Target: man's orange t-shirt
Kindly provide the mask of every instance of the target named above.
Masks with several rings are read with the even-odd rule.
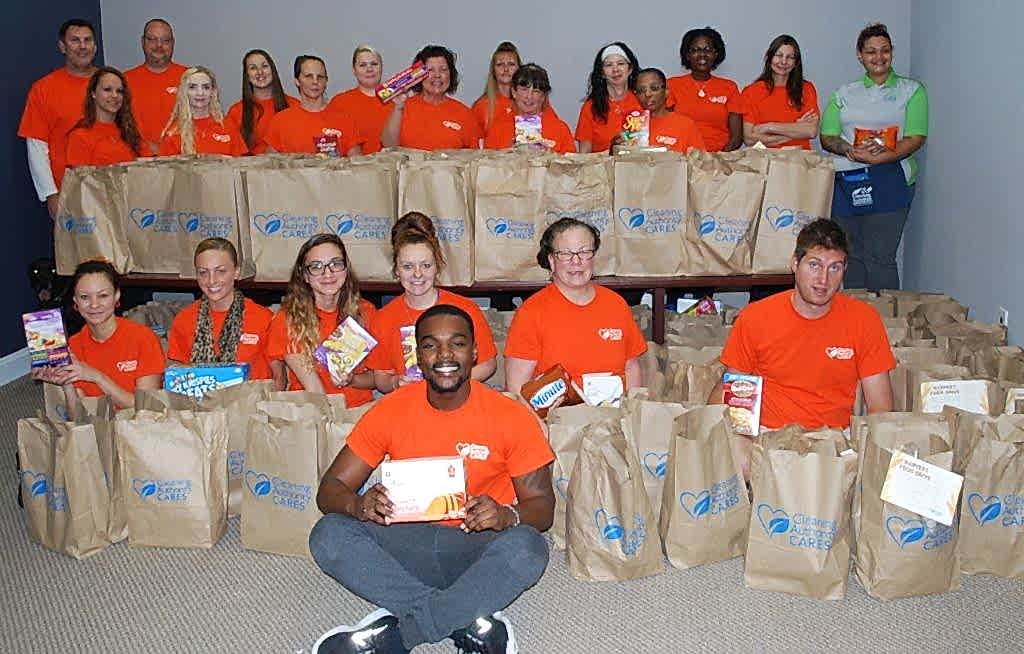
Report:
[[[172,62],[165,71],[158,73],[151,72],[144,63],[124,72],[132,99],[132,111],[139,131],[144,141],[156,144],[160,143],[162,133],[167,124],[175,104],[182,75],[187,69],[184,65]],[[149,155],[147,150],[144,154]]]
[[[365,364],[371,369],[391,372],[402,376],[406,372],[405,359],[403,353],[401,328],[405,326],[414,327],[416,322],[426,309],[418,310],[408,307],[403,294],[392,300],[380,310],[376,314],[370,328],[371,334],[378,340],[378,344],[371,352]],[[496,348],[490,328],[478,305],[471,300],[443,289],[439,289],[437,304],[452,305],[465,311],[472,319],[477,349],[477,364],[494,358],[497,354]],[[415,349],[415,338],[413,334],[410,345]]]
[[[481,134],[488,134],[488,99],[485,93],[471,107],[472,114],[476,117]],[[497,119],[504,116],[511,116],[515,114],[515,109],[513,101],[508,97],[498,94],[495,99],[492,119]]]
[[[824,426],[843,428],[849,426],[858,382],[864,378],[890,370],[896,365],[881,318],[870,305],[840,293],[835,295],[828,313],[819,319],[809,320],[799,315],[792,304],[793,291],[779,293],[749,305],[740,312],[720,358],[723,364],[738,371],[763,377],[761,424],[773,430],[794,422],[812,430]]]
[[[551,150],[558,153],[576,152],[576,146],[571,132],[567,124],[559,118],[549,105],[540,115],[541,119],[541,136],[547,141],[546,146]],[[514,146],[516,112],[498,114],[497,110],[493,121],[484,139],[484,147],[488,149],[502,149]]]
[[[712,75],[708,81],[700,82],[693,79],[691,74],[668,78],[669,97],[666,102],[668,106],[693,119],[702,135],[709,152],[721,151],[727,144],[730,136],[728,122],[729,113],[743,114],[744,106],[738,86],[731,80]]]
[[[250,364],[249,379],[271,379],[271,374],[266,354],[269,327],[274,314],[268,309],[246,298],[244,304],[241,333],[236,352],[236,362]],[[173,320],[168,333],[168,347],[167,358],[171,360],[186,363],[190,360],[201,301],[196,301],[178,313]],[[216,311],[211,309],[212,336],[215,352],[219,351],[218,342],[228,311]]]
[[[165,372],[165,360],[162,347],[156,334],[146,326],[118,316],[114,333],[103,342],[96,341],[87,326],[69,338],[69,348],[76,358],[103,373],[123,390],[134,392],[138,378]],[[87,396],[94,397],[104,395],[99,386],[91,382],[78,381],[74,385]]]
[[[266,131],[269,126],[271,118],[277,113],[274,108],[273,98],[264,100],[255,100],[263,112],[258,115],[253,130],[253,147],[249,150],[253,154],[263,154],[266,148],[264,140]],[[241,134],[242,122],[242,101],[233,104],[224,118]],[[285,95],[289,109],[300,104],[299,99]]]
[[[134,161],[138,155],[132,150],[131,146],[122,139],[120,131],[116,124],[96,121],[92,127],[80,127],[73,129],[68,136],[66,162],[68,166],[102,166]]]
[[[37,80],[30,89],[18,131],[18,136],[22,138],[33,138],[48,143],[51,168],[56,186],[60,187],[66,164],[67,134],[83,116],[83,107],[90,76],[80,77],[72,75],[62,67]]]
[[[342,112],[352,117],[364,141],[362,150],[364,154],[371,154],[382,150],[381,134],[385,124],[394,108],[393,102],[382,103],[376,96],[367,96],[359,88],[355,87],[347,91],[340,93],[333,98],[328,106],[329,110]]]
[[[487,495],[500,504],[510,504],[517,500],[512,479],[531,473],[551,463],[554,457],[539,422],[526,406],[478,382],[471,381],[469,397],[461,407],[451,411],[435,409],[427,399],[427,385],[422,383],[405,386],[384,397],[361,418],[347,439],[347,447],[371,468],[376,468],[387,454],[394,460],[415,458],[460,455],[465,458],[467,495],[476,497]],[[462,521],[446,521],[450,526]]]
[[[237,129],[230,122],[218,123],[211,117],[193,119],[194,139],[196,154],[213,154],[239,156],[246,154],[248,149]],[[181,155],[181,138],[178,132],[164,136],[160,143],[159,156]]]
[[[427,102],[420,96],[413,96],[407,100],[404,106],[399,136],[399,146],[431,151],[442,149],[478,149],[482,135],[476,118],[464,104],[452,98],[447,98],[439,105],[434,105]]]
[[[351,117],[345,113],[327,108],[319,112],[308,111],[299,104],[274,115],[271,119],[264,136],[265,145],[281,153],[320,153],[332,156],[344,157],[352,147],[362,144],[364,140]]]
[[[649,128],[650,132],[649,143],[651,147],[664,147],[677,152],[686,153],[691,146],[701,150],[706,148],[704,140],[699,130],[693,120],[683,114],[672,111],[666,115],[659,117],[651,116]]]
[[[283,360],[286,354],[293,354],[297,352],[292,345],[288,330],[286,313],[282,309],[274,315],[269,328],[266,350],[268,361]],[[343,393],[348,407],[356,407],[373,400],[373,390],[334,386],[327,368],[313,360],[318,375],[327,394]],[[339,324],[339,311],[327,312],[317,308],[318,326],[318,341],[323,342]],[[377,309],[367,300],[360,300],[361,319],[359,323],[365,328],[372,323]],[[293,372],[288,369],[289,390],[303,390],[302,386]],[[367,369],[364,362],[355,372],[362,372]]]
[[[588,99],[581,108],[575,132],[575,140],[582,142],[591,142],[591,152],[605,152],[609,150],[614,137],[622,132],[625,116],[632,111],[642,111],[641,106],[633,93],[629,92],[622,99],[610,101],[607,119],[603,122],[599,121],[592,113],[592,102]]]
[[[816,90],[810,81],[803,81],[802,105],[798,108],[794,108],[785,87],[777,85],[770,94],[764,81],[760,80],[747,86],[742,92],[745,113],[744,121],[756,125],[770,122],[789,123],[797,122],[800,117],[810,111],[820,115]],[[773,147],[798,146],[807,150],[811,149],[810,139],[793,139]]]
[[[621,296],[599,285],[595,285],[596,296],[585,306],[577,305],[566,298],[554,282],[529,297],[516,312],[509,330],[504,352],[505,357],[536,361],[535,375],[541,374],[556,364],[561,364],[577,383],[582,385],[582,374],[607,372],[624,376],[626,361],[639,356],[648,349],[642,333],[635,322],[629,307]]]

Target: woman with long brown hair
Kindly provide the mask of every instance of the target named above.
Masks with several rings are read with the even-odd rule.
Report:
[[[744,141],[749,147],[758,142],[770,148],[797,146],[807,150],[811,149],[810,141],[817,137],[819,117],[817,96],[815,86],[803,77],[802,57],[799,45],[793,36],[784,34],[773,39],[765,54],[763,71],[757,79],[745,88],[741,94],[745,105],[743,124]]]
[[[247,148],[240,134],[230,123],[226,123],[221,106],[216,78],[210,69],[200,66],[194,66],[186,70],[182,75],[174,108],[162,135],[159,151],[160,156],[184,154],[217,154],[237,156],[247,153]]]
[[[478,121],[481,133],[486,134],[496,115],[506,114],[511,115],[514,111],[511,95],[512,91],[512,78],[522,63],[517,47],[512,42],[504,41],[499,44],[491,57],[487,81],[484,92],[471,107],[472,112]]]
[[[69,166],[86,165],[107,165],[132,161],[138,156],[142,141],[132,113],[130,92],[124,75],[117,69],[110,67],[102,67],[95,71],[89,80],[83,110],[83,117],[68,134],[66,159]]]
[[[284,91],[275,62],[267,51],[260,49],[252,49],[245,54],[242,61],[242,96],[240,101],[231,106],[226,117],[240,133],[250,152],[254,154],[261,154],[265,148],[262,139],[272,116],[285,109],[299,104],[298,99],[288,95]]]
[[[440,304],[453,305],[468,313],[473,322],[478,352],[472,375],[473,380],[484,381],[495,372],[497,352],[490,329],[479,307],[471,300],[435,286],[436,279],[443,269],[445,260],[431,219],[419,212],[409,212],[400,218],[392,228],[391,237],[394,274],[405,291],[377,312],[370,331],[379,342],[368,358],[367,364],[373,371],[376,386],[381,392],[388,393],[422,378],[416,363],[415,324],[420,315],[430,307]]]
[[[314,349],[327,338],[344,319],[351,317],[365,328],[369,326],[376,311],[372,304],[361,298],[358,279],[351,267],[344,244],[336,234],[318,234],[307,241],[298,251],[281,309],[274,317],[269,330],[267,353],[269,360],[283,360],[288,368],[288,388],[331,394],[343,393],[350,408],[372,401],[373,373],[363,367],[336,384],[327,369],[313,358]]]

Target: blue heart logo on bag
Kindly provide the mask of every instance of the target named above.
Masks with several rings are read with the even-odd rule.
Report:
[[[984,497],[980,494],[975,492],[970,494],[967,499],[968,506],[971,513],[979,525],[984,525],[989,522],[995,521],[999,517],[1002,512],[1002,505],[998,496],[994,495],[988,497]]]
[[[691,492],[687,491],[682,492],[679,497],[680,504],[684,511],[689,514],[691,518],[698,519],[708,514],[710,508],[711,498],[710,491],[705,489],[695,494]]]
[[[355,225],[355,220],[351,215],[347,214],[338,215],[332,214],[326,217],[326,223],[329,230],[339,236],[343,236],[352,231]]]
[[[919,519],[905,519],[899,516],[892,515],[885,521],[885,527],[892,540],[902,549],[906,546],[919,541],[923,540],[926,534],[926,528],[924,522]]]
[[[763,503],[758,505],[756,512],[758,520],[765,532],[770,537],[780,534],[784,534],[788,532],[790,528],[790,519],[788,513],[781,508],[777,509],[769,504]]]
[[[502,218],[490,218],[486,220],[486,227],[494,236],[500,236],[508,232],[509,225],[506,219]]]
[[[621,539],[624,535],[624,531],[619,516],[615,515],[609,515],[603,508],[595,511],[595,521],[598,531],[605,540],[614,541]]]
[[[23,470],[21,474],[23,483],[27,487],[32,498],[43,496],[48,492],[50,487],[48,474],[42,473],[37,473],[30,470]]]
[[[273,488],[272,483],[267,475],[263,473],[259,473],[250,469],[245,472],[245,482],[251,493],[258,498],[266,496],[270,494]]]
[[[716,221],[714,216],[708,215],[701,216],[701,214],[695,212],[695,218],[698,222],[699,228],[698,226],[699,235],[703,237],[708,235],[714,232],[716,228]]]
[[[153,225],[156,220],[156,212],[151,209],[142,209],[134,208],[130,210],[129,215],[130,220],[141,230],[143,230]]]
[[[567,500],[567,492],[569,483],[569,479],[565,477],[559,477],[554,483],[555,488],[561,497],[565,500]]]
[[[266,236],[270,236],[281,230],[282,224],[282,219],[277,213],[272,213],[267,215],[261,214],[254,215],[252,219],[253,226],[261,233]]]
[[[643,464],[646,471],[654,478],[665,478],[668,453],[648,452],[644,455]]]
[[[138,479],[133,479],[132,484],[132,489],[138,494],[140,498],[144,500],[154,495],[157,490],[157,484],[154,480]]]
[[[65,221],[64,225],[67,232],[71,232],[73,230],[74,226],[74,220],[73,218],[69,218]]]
[[[200,218],[200,214],[179,213],[177,219],[180,229],[187,233],[193,233],[198,231],[201,222]]]
[[[765,209],[764,216],[765,220],[770,224],[774,231],[780,231],[793,225],[795,221],[795,212],[788,208],[772,206]]]
[[[622,225],[628,229],[633,230],[641,228],[646,223],[646,217],[642,208],[633,208],[623,207],[618,210],[617,215]]]

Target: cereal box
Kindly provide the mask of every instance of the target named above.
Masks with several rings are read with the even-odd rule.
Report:
[[[209,391],[241,384],[249,378],[249,363],[222,363],[220,364],[182,364],[167,367],[164,373],[164,388],[169,391],[195,398],[201,398]]]
[[[626,115],[623,122],[622,133],[622,146],[630,148],[644,148],[649,147],[649,132],[650,112],[647,110],[633,110]]]
[[[464,459],[458,456],[446,456],[383,461],[380,466],[382,484],[387,490],[389,499],[393,504],[394,510],[387,523],[410,522],[428,522],[461,519],[465,517],[466,492],[466,475]]]
[[[406,369],[405,376],[412,379],[419,380],[423,379],[422,371],[418,365],[416,349],[415,330],[415,325],[400,326],[400,331],[403,359]]]
[[[515,145],[540,145],[544,143],[544,138],[542,134],[542,119],[540,115],[517,115],[515,118]]]
[[[736,433],[750,436],[757,436],[759,432],[763,380],[760,376],[731,373],[725,373],[723,379],[724,403],[727,407],[727,416],[733,429]]]
[[[31,367],[57,366],[69,364],[71,360],[61,313],[59,309],[50,309],[23,314],[23,323],[30,355]]]

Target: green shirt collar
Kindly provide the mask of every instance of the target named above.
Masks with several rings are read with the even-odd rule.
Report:
[[[887,88],[891,88],[897,85],[898,76],[891,67],[886,80],[882,86]],[[875,85],[875,84],[871,77],[866,74],[862,78],[862,82],[866,88],[870,88]]]

